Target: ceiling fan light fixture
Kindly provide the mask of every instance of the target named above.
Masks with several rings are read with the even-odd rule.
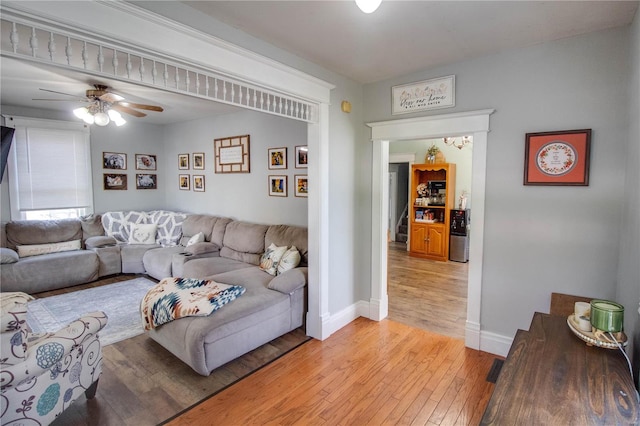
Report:
[[[93,124],[94,124],[94,116],[89,113],[87,113],[82,119],[85,123],[90,125]]]
[[[105,126],[110,123],[110,119],[109,117],[106,113],[102,112],[99,112],[94,115],[94,121],[96,125],[101,126]]]
[[[81,107],[73,110],[74,115],[79,118],[83,120],[85,116],[89,114],[89,112],[87,108],[85,107]]]
[[[381,3],[381,0],[356,0],[356,3],[358,7],[359,7],[361,11],[367,14],[373,13],[379,7]]]

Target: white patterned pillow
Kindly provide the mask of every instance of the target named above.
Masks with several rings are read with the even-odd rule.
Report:
[[[204,242],[205,238],[203,232],[199,232],[191,237],[186,244],[186,248],[187,247],[191,246],[197,243]]]
[[[260,260],[260,269],[274,276],[277,274],[278,263],[279,263],[282,257],[287,250],[287,246],[283,246],[279,247],[272,243],[270,245],[262,256]]]
[[[102,215],[102,223],[105,230],[105,235],[110,236],[121,242],[129,242],[131,224],[144,224],[151,223],[147,213],[139,211],[121,211],[119,212],[107,212]]]
[[[132,224],[131,227],[130,234],[128,242],[131,244],[156,244],[156,238],[157,226],[154,224]]]
[[[293,269],[299,265],[301,260],[301,256],[299,252],[295,246],[291,246],[283,255],[278,263],[277,268],[277,274],[281,274],[289,270]]]
[[[161,210],[154,211],[149,212],[149,223],[153,223],[158,226],[157,233],[157,243],[168,246],[177,246],[182,235],[182,225],[188,214]]]

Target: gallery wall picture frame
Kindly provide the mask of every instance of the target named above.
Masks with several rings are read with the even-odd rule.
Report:
[[[179,189],[182,190],[190,190],[190,175],[188,174],[179,174]]]
[[[203,175],[193,175],[193,191],[196,192],[205,192],[205,176]]]
[[[181,170],[189,170],[189,162],[190,164],[189,157],[190,157],[188,153],[184,154],[178,154],[178,169]]]
[[[296,146],[295,149],[295,168],[307,168],[308,166],[308,147],[305,145],[301,146]]]
[[[157,159],[156,155],[148,154],[135,154],[135,158],[136,170],[157,170]]]
[[[205,168],[205,154],[203,153],[193,153],[193,169],[196,170],[204,170]]]
[[[427,110],[455,107],[455,75],[448,75],[450,76],[441,77],[392,87],[392,115],[412,113]]]
[[[236,136],[214,139],[214,159],[215,164],[214,173],[250,173],[250,135],[240,135]]]
[[[136,174],[136,189],[142,190],[151,189],[157,189],[157,174]]]
[[[127,170],[127,154],[123,153],[109,152],[103,152],[103,169]]]
[[[295,193],[293,194],[297,197],[308,197],[308,175],[294,175]]]
[[[572,130],[527,133],[525,140],[524,185],[567,186],[589,186],[590,151],[591,139],[591,129]]]
[[[127,178],[127,174],[105,173],[103,175],[103,186],[104,190],[127,190],[128,185]]]
[[[269,195],[271,196],[284,197],[288,197],[287,190],[288,188],[287,175],[269,175]]]
[[[287,169],[287,147],[280,147],[278,148],[272,148],[268,149],[268,168],[273,170],[274,169]]]

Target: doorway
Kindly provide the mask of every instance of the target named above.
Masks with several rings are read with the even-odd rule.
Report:
[[[372,129],[373,148],[372,153],[372,207],[371,212],[372,234],[372,254],[370,317],[375,320],[380,320],[388,316],[387,276],[387,243],[388,191],[387,180],[389,152],[389,142],[397,140],[438,138],[453,135],[473,135],[474,145],[472,165],[472,177],[471,200],[474,207],[474,238],[470,241],[468,275],[468,297],[465,333],[465,345],[478,350],[481,344],[480,321],[484,228],[485,185],[487,144],[489,128],[489,117],[495,110],[482,110],[469,112],[430,116],[371,123],[366,124]]]

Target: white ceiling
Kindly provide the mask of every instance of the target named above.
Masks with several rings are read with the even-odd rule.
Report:
[[[591,32],[631,24],[638,8],[638,1],[601,2],[591,1],[522,1],[504,2],[482,1],[404,1],[384,0],[377,11],[369,15],[363,13],[350,1],[188,1],[184,4],[296,55],[361,83],[369,83],[479,56]],[[106,84],[132,102],[160,105],[166,110],[161,113],[151,112],[144,118],[124,117],[131,120],[143,120],[150,123],[170,123],[228,112],[236,109],[212,102],[115,81],[101,80],[52,68],[38,67],[3,57],[0,66],[0,104],[67,111],[83,104],[65,101],[33,101],[37,98],[67,99],[65,97],[40,91],[41,88],[82,96],[94,83]]]

